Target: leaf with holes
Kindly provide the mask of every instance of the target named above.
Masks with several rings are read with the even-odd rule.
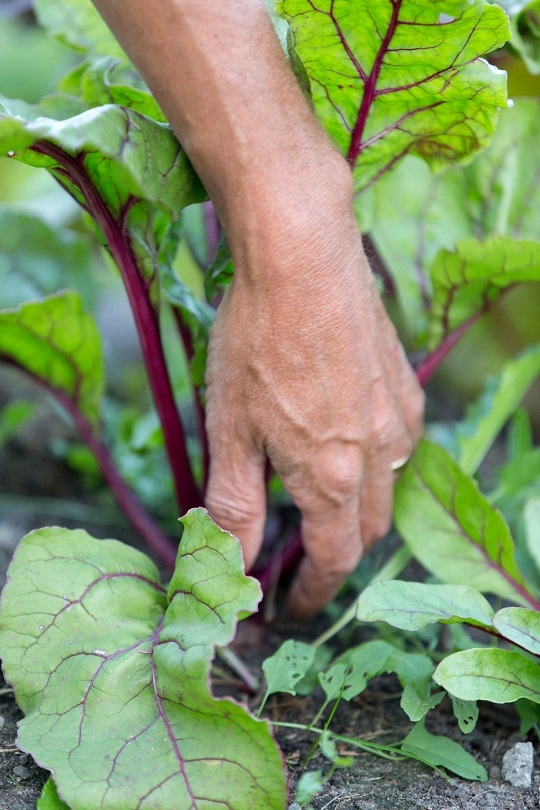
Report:
[[[2,598],[0,644],[6,678],[14,686],[16,698],[26,716],[19,726],[18,744],[53,773],[59,794],[72,810],[92,810],[106,806],[134,810],[142,807],[163,810],[221,807],[283,810],[287,793],[281,757],[266,721],[257,721],[231,699],[215,699],[208,687],[209,669],[216,645],[224,646],[231,642],[239,616],[255,612],[261,593],[257,582],[244,576],[239,543],[229,534],[220,530],[200,508],[183,517],[184,529],[175,572],[167,590],[160,584],[157,569],[145,555],[114,540],[95,541],[84,532],[46,528],[32,533],[21,541],[9,570],[9,579]]]
[[[423,440],[396,485],[395,512],[397,526],[411,551],[426,568],[446,583],[460,585],[465,581],[479,592],[490,592],[523,605],[530,606],[536,603],[526,590],[523,579],[516,565],[513,541],[508,527],[503,517],[480,492],[476,483],[463,472],[449,453],[441,447]]]
[[[479,714],[479,710],[476,701],[464,700],[451,696],[454,715],[458,721],[459,729],[465,734],[471,733],[476,726]]]
[[[356,191],[361,193],[406,154],[418,154],[436,168],[467,159],[488,143],[495,126],[498,108],[506,106],[505,74],[483,61],[480,56],[502,46],[510,35],[507,17],[501,9],[481,1],[445,0],[441,2],[420,2],[416,0],[360,0],[353,4],[343,0],[280,0],[278,10],[291,24],[294,47],[304,65],[310,81],[316,112],[325,127],[354,170]]]
[[[456,245],[454,250],[441,250],[430,269],[433,292],[431,303],[428,348],[432,350],[445,338],[472,318],[476,318],[488,311],[504,291],[519,283],[540,281],[540,241],[520,240],[502,236],[490,238],[483,242],[472,239],[463,240]]]
[[[14,310],[0,311],[0,360],[21,369],[47,388],[62,402],[70,403],[96,429],[99,424],[99,412],[104,383],[100,335],[93,319],[84,312],[80,298],[76,292],[65,292],[39,301],[26,303]]]
[[[270,695],[279,692],[296,695],[295,686],[306,674],[313,663],[315,656],[315,648],[308,644],[291,639],[283,643],[275,654],[265,660],[262,666],[267,686],[263,704]]]
[[[458,652],[446,657],[438,666],[433,676],[434,680],[454,696],[464,700],[488,700],[495,703],[504,703],[513,702],[521,698],[526,698],[536,703],[540,703],[540,668],[536,662],[530,660],[520,653],[507,650],[491,648],[493,649],[472,649]]]

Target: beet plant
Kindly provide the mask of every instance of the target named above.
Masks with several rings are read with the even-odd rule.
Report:
[[[99,331],[76,291],[59,291],[69,274],[57,269],[85,254],[82,240],[6,211],[0,215],[12,238],[0,241],[9,308],[0,312],[0,360],[30,376],[67,411],[129,521],[172,576],[164,586],[149,558],[119,543],[61,529],[41,529],[22,539],[12,562],[0,612],[0,646],[5,674],[24,713],[18,744],[53,774],[40,801],[41,808],[284,808],[287,800],[286,775],[270,726],[230,699],[214,697],[208,679],[215,647],[230,644],[238,620],[255,611],[261,594],[257,583],[243,574],[239,545],[200,509],[208,460],[204,432],[204,359],[214,305],[234,273],[225,240],[211,264],[220,232],[200,182],[152,96],[87,0],[36,0],[38,17],[50,33],[83,53],[82,62],[37,106],[0,97],[0,156],[46,169],[80,205],[120,272],[134,316],[150,388],[160,424],[183,528],[180,546],[163,531],[122,476],[102,435],[104,372]],[[390,0],[356,3],[345,0],[279,0],[275,25],[291,64],[324,129],[348,161],[354,177],[358,220],[378,253],[399,309],[404,343],[418,359],[417,376],[425,385],[458,340],[516,284],[540,280],[539,161],[535,148],[540,128],[538,102],[518,101],[507,111],[506,75],[481,57],[508,42],[511,24],[503,8],[476,0]],[[486,780],[485,770],[455,742],[428,734],[423,718],[449,692],[461,730],[471,731],[477,716],[476,700],[540,702],[538,607],[540,590],[538,526],[540,463],[520,401],[540,371],[540,346],[532,345],[486,384],[485,394],[451,430],[433,427],[396,485],[396,525],[406,544],[320,640],[309,646],[290,639],[264,666],[267,697],[279,691],[306,694],[320,685],[325,697],[311,727],[333,769],[346,765],[329,725],[336,705],[361,693],[371,677],[394,671],[403,687],[402,707],[416,725],[402,742],[386,747],[348,737],[346,743],[393,758],[411,757],[471,779]],[[325,643],[351,621],[388,623],[407,633],[437,622],[478,628],[505,648],[477,644],[466,632],[451,637],[450,655],[411,652],[388,640],[373,640],[334,655]],[[162,314],[171,310],[190,369],[203,472],[194,470],[163,343]],[[508,460],[495,487],[483,495],[473,476],[507,421],[511,420]],[[52,270],[33,255],[31,281],[12,286],[16,233],[22,258],[36,239],[55,246]],[[204,270],[205,302],[178,276],[173,263],[182,236]],[[207,248],[203,257],[183,209],[205,205]],[[411,554],[437,579],[436,585],[396,581]],[[304,778],[298,800],[306,803],[329,774]],[[514,605],[495,611],[483,593],[492,594]],[[510,14],[527,14],[523,4],[510,4]],[[507,516],[518,542],[518,566]]]

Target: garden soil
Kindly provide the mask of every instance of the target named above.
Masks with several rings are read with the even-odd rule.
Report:
[[[470,735],[462,735],[446,700],[427,719],[428,730],[460,741],[487,769],[490,780],[484,784],[444,777],[417,762],[392,762],[342,745],[341,754],[354,756],[354,765],[336,772],[310,806],[315,810],[505,810],[527,810],[540,807],[540,776],[537,739],[530,737],[536,749],[532,788],[518,789],[503,781],[501,772],[503,754],[520,739],[517,718],[511,706],[481,704],[479,724]],[[81,482],[50,452],[51,422],[57,421],[57,433],[67,429],[47,411],[47,404],[40,403],[41,417],[0,451],[0,586],[16,542],[31,529],[60,522],[69,528],[81,527],[98,537],[112,536],[125,541],[132,536],[127,529],[87,523],[86,501],[73,500],[73,508],[80,504],[86,521],[69,520],[9,506],[9,494],[63,499],[81,494]],[[369,683],[369,688],[355,700],[339,705],[331,729],[342,734],[387,744],[402,739],[412,726],[399,706],[399,686],[392,676],[383,676]],[[8,685],[0,682],[0,810],[34,810],[47,774],[16,748],[16,725],[21,716]],[[289,637],[310,641],[325,628],[315,621],[303,627],[293,626],[283,617],[265,625],[258,618],[242,623],[236,649],[253,671]],[[294,797],[294,788],[315,739],[307,730],[281,729],[277,734],[291,777],[291,803]],[[318,699],[275,695],[269,700],[267,714],[274,721],[309,724],[318,708]],[[217,689],[235,687],[236,676],[219,661],[218,682],[232,682]],[[309,769],[327,771],[328,764],[316,751],[310,760]],[[238,697],[256,707],[258,698],[248,699],[237,692]],[[238,810],[252,810],[247,806],[238,805]],[[358,643],[363,639],[358,635],[353,642]]]

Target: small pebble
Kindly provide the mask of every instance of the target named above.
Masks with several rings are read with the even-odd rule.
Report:
[[[29,755],[24,753],[19,755],[18,756],[17,758],[20,765],[27,765],[29,760]]]
[[[288,810],[301,810],[301,806],[297,803],[295,802],[291,804],[290,803]]]
[[[13,768],[13,772],[15,776],[16,776],[20,779],[27,779],[31,777],[31,773],[29,769],[22,765],[18,765]]]
[[[0,717],[0,731],[5,725],[5,719],[1,714]]]
[[[517,743],[513,748],[506,752],[503,758],[502,773],[503,779],[518,788],[530,788],[532,783],[533,763],[533,746],[531,742],[525,743]]]

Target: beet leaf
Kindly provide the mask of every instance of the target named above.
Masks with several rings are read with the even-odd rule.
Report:
[[[6,675],[26,716],[19,726],[19,746],[52,772],[60,797],[73,810],[105,808],[172,810],[207,810],[214,808],[284,810],[287,789],[281,757],[266,721],[257,721],[232,699],[215,699],[207,684],[215,645],[226,646],[233,638],[238,618],[255,611],[261,595],[258,582],[244,576],[239,544],[198,509],[188,513],[182,520],[184,527],[175,573],[167,590],[161,585],[156,567],[141,553],[114,540],[96,541],[84,532],[55,529],[36,530],[22,540],[11,564],[1,607],[0,647]]]

